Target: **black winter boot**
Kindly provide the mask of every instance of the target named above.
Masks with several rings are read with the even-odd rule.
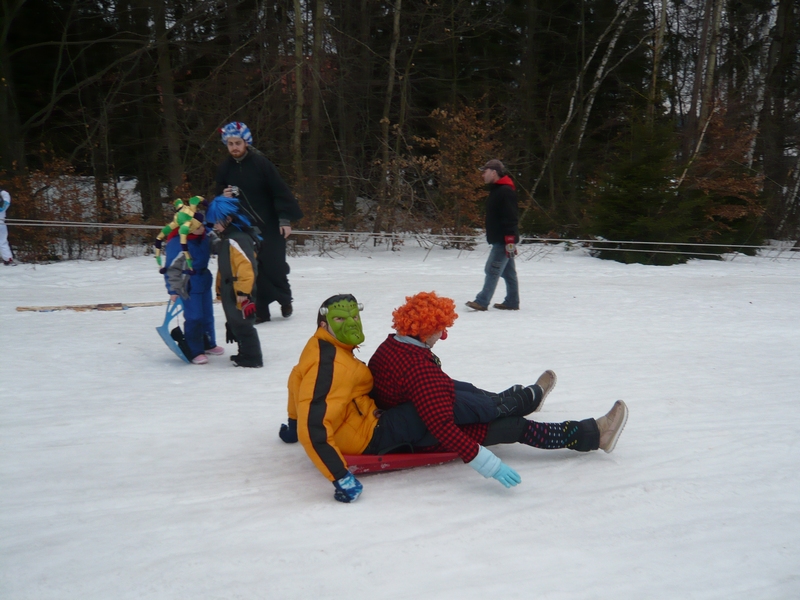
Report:
[[[243,357],[240,355],[234,355],[231,359],[235,367],[259,368],[263,367],[263,362],[261,358],[255,358]]]

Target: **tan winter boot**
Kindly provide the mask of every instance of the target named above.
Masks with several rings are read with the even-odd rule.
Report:
[[[536,385],[540,387],[542,391],[541,397],[533,412],[540,412],[546,398],[550,392],[555,386],[557,382],[557,377],[554,371],[550,370],[547,370],[541,374],[534,385]]]
[[[597,419],[596,420],[600,435],[599,448],[603,450],[607,453],[611,453],[614,449],[628,418],[628,409],[626,405],[622,400],[617,400],[607,414]]]

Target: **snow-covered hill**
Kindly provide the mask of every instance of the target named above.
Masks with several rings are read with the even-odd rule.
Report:
[[[556,248],[519,263],[522,311],[474,313],[462,306],[481,288],[486,246],[472,252],[413,249],[291,259],[295,314],[259,326],[265,369],[235,369],[225,355],[204,366],[186,365],[169,353],[153,330],[163,319],[163,308],[138,308],[117,312],[16,312],[16,306],[165,300],[165,292],[152,257],[0,268],[0,593],[6,599],[243,598],[520,598],[555,599],[800,598],[800,261],[749,258],[666,267],[616,264]],[[421,289],[455,298],[461,316],[437,351],[448,374],[491,390],[533,381],[544,369],[553,368],[560,379],[538,419],[555,421],[601,415],[620,397],[631,407],[629,421],[614,454],[537,451],[523,446],[498,447],[495,452],[522,475],[522,484],[509,491],[458,462],[436,467],[363,477],[364,494],[353,506],[333,501],[333,487],[315,470],[299,445],[283,445],[276,433],[285,416],[285,380],[314,327],[315,309],[329,294],[351,292],[365,305],[365,362],[389,332],[392,309]],[[217,305],[217,333],[224,342],[224,319]]]

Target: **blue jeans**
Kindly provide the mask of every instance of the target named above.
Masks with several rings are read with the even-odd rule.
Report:
[[[506,288],[506,296],[503,304],[512,309],[519,309],[519,290],[514,258],[509,258],[505,251],[505,243],[493,244],[485,268],[485,280],[483,288],[474,301],[484,307],[488,307],[494,294],[500,276],[505,280]]]

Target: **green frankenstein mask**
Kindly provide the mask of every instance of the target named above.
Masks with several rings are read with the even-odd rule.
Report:
[[[335,337],[341,342],[348,345],[356,346],[362,343],[365,339],[362,329],[362,324],[360,318],[359,304],[354,300],[342,299],[327,306],[327,312],[325,316],[327,322],[333,332]]]

